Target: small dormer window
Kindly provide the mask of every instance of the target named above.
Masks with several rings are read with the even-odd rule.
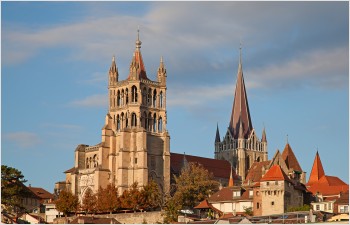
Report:
[[[233,193],[233,197],[240,197],[241,195],[240,196],[240,191],[234,191]]]
[[[249,190],[249,197],[252,197],[253,195],[253,190]]]

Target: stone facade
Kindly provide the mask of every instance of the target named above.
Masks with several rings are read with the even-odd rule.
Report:
[[[266,161],[268,156],[267,147],[267,142],[265,129],[263,130],[261,139],[259,139],[252,124],[250,115],[248,102],[244,80],[241,59],[240,57],[238,69],[236,86],[232,111],[229,125],[223,140],[221,141],[218,126],[217,128],[215,142],[215,159],[224,159],[230,162],[236,172],[241,178],[243,182],[251,166],[255,162]]]
[[[140,187],[148,184],[149,179],[155,180],[163,192],[168,193],[170,184],[170,136],[166,128],[167,121],[166,102],[166,80],[167,74],[162,57],[157,73],[157,81],[150,80],[147,76],[140,49],[141,47],[141,42],[138,35],[136,42],[136,48],[134,52],[127,79],[120,81],[117,67],[115,57],[113,57],[111,66],[109,70],[108,91],[109,106],[102,132],[101,143],[93,146],[83,145],[78,145],[75,151],[75,164],[73,168],[66,171],[66,179],[64,186],[82,199],[87,189],[91,189],[96,192],[99,187],[105,187],[109,184],[113,184],[117,187],[120,194],[136,181]],[[61,189],[63,183],[60,181]]]

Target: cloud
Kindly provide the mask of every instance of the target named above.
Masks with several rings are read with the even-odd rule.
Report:
[[[29,132],[24,132],[24,131],[22,132],[16,132],[4,134],[4,138],[9,141],[12,142],[19,147],[24,148],[28,148],[33,147],[39,144],[41,141],[37,134]]]
[[[55,128],[64,129],[75,130],[82,129],[82,127],[78,125],[70,124],[63,124],[49,123],[45,123],[41,125],[42,127],[49,128]]]
[[[80,107],[107,107],[108,105],[108,96],[103,94],[95,94],[97,95],[92,95],[80,100],[76,100],[71,102],[68,104],[69,106]]]

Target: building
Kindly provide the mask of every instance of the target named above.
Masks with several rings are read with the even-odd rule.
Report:
[[[45,212],[45,208],[44,204],[53,202],[54,198],[54,195],[44,189],[40,187],[32,187],[30,184],[28,188],[34,195],[36,195],[38,198],[40,206],[40,209],[39,213],[43,213]]]
[[[66,171],[66,181],[56,183],[57,189],[66,188],[81,199],[88,188],[96,192],[99,187],[105,187],[110,183],[116,186],[120,194],[136,181],[140,187],[148,184],[149,179],[154,179],[165,194],[169,191],[170,181],[170,136],[166,127],[167,122],[166,101],[166,82],[167,74],[162,56],[157,73],[157,81],[150,80],[146,72],[141,52],[141,43],[138,32],[135,48],[129,70],[128,77],[124,80],[120,80],[115,57],[113,57],[111,66],[109,70],[108,89],[108,111],[102,131],[101,143],[91,146],[80,143],[75,150],[75,162],[73,167]]]
[[[48,223],[53,223],[55,218],[63,217],[63,213],[58,211],[56,208],[56,205],[52,202],[50,203],[44,203],[45,209],[45,222]]]
[[[348,193],[349,189],[349,185],[344,182],[336,176],[329,176],[325,174],[320,157],[317,150],[313,165],[310,175],[308,183],[306,185],[309,191],[314,195],[315,199],[311,204],[313,210],[326,212],[333,213],[339,213],[339,208],[340,210],[339,204],[335,210],[335,204],[340,197],[344,193]]]
[[[234,99],[231,116],[228,128],[225,135],[221,141],[219,129],[217,126],[215,141],[215,159],[223,159],[229,161],[235,169],[237,174],[241,177],[242,181],[244,181],[249,169],[254,162],[266,161],[268,156],[266,132],[265,131],[265,127],[262,132],[262,138],[259,139],[253,126],[251,120],[246,90],[244,81],[241,57],[241,53],[240,55]]]

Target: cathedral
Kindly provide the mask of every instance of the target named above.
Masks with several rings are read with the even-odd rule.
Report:
[[[240,54],[234,99],[231,116],[228,128],[225,135],[221,141],[219,129],[217,126],[215,141],[215,159],[223,159],[229,161],[236,172],[236,174],[240,176],[242,181],[244,181],[249,169],[254,162],[266,161],[268,157],[266,133],[264,128],[261,139],[258,138],[255,130],[252,124],[250,114],[246,90],[244,81],[242,65],[241,48],[240,50]]]
[[[140,49],[141,43],[138,32],[135,49],[130,66],[128,77],[124,80],[119,80],[119,75],[115,57],[113,57],[108,76],[109,105],[104,124],[102,128],[101,143],[91,146],[82,144],[77,146],[75,153],[75,163],[73,168],[65,171],[66,181],[56,183],[56,189],[66,188],[81,199],[88,188],[95,192],[101,187],[105,188],[109,184],[113,184],[117,187],[120,194],[136,181],[140,187],[147,185],[150,179],[155,179],[163,193],[168,193],[170,186],[170,136],[167,130],[166,92],[167,88],[166,83],[167,74],[162,57],[157,72],[157,80],[153,81],[148,78]]]

